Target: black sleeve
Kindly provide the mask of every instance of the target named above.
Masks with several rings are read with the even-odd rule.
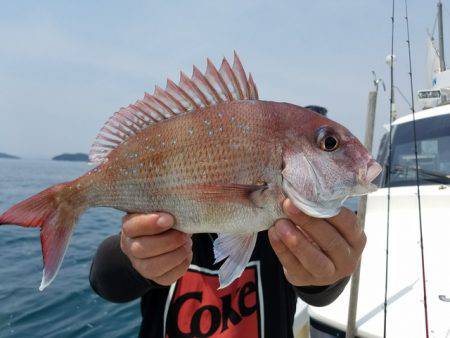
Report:
[[[331,285],[327,286],[312,286],[294,287],[298,296],[305,302],[310,305],[319,307],[328,305],[332,303],[342,292],[349,281],[350,277],[347,277]]]
[[[158,286],[156,284],[144,278],[133,268],[131,263],[127,256],[123,253],[120,247],[120,235],[115,235],[107,238],[99,246],[92,262],[89,279],[91,286],[95,292],[103,298],[109,301],[118,303],[131,301],[140,297],[153,288]]]

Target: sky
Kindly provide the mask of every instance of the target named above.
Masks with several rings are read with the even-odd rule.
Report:
[[[249,1],[236,0],[218,1],[205,0],[175,1],[41,1],[4,1],[0,16],[0,151],[27,158],[44,159],[65,152],[87,152],[98,131],[110,116],[120,108],[136,101],[146,92],[152,92],[156,84],[164,86],[167,77],[177,80],[180,69],[190,74],[193,63],[203,70],[208,56],[218,65],[223,55],[232,59],[233,49],[238,52],[246,70],[253,73],[261,99],[288,102],[300,105],[316,104],[328,107],[329,117],[347,126],[359,139],[364,137],[368,93],[373,87],[372,69],[389,85],[389,70],[384,60],[390,52],[390,32],[391,0]],[[408,0],[415,90],[427,87],[425,66],[427,29],[432,31],[436,12],[436,2],[428,0]],[[396,15],[395,52],[396,56],[395,83],[406,96],[410,97],[409,90],[404,1],[396,0]],[[383,124],[388,122],[388,93],[380,90],[375,130],[376,140],[383,133]],[[444,2],[444,31],[450,26],[450,0]],[[397,94],[399,116],[408,113],[408,106]]]

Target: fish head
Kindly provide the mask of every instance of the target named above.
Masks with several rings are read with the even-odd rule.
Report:
[[[300,210],[314,217],[332,217],[338,213],[343,203],[348,197],[362,195],[375,191],[378,187],[371,182],[380,174],[382,168],[377,162],[373,160],[369,152],[349,130],[337,123],[317,114],[310,112],[314,115],[302,120],[307,122],[297,127],[291,124],[287,133],[285,148],[283,154],[284,167],[282,172],[283,182],[283,189],[286,194]]]

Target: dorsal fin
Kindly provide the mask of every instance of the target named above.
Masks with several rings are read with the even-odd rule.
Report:
[[[204,74],[194,65],[191,79],[181,71],[178,85],[168,78],[165,90],[156,85],[153,95],[145,93],[144,97],[127,107],[122,108],[111,117],[100,131],[90,150],[90,161],[99,164],[107,161],[109,153],[132,136],[140,132],[149,126],[162,120],[210,106],[223,102],[228,102],[236,100],[258,100],[258,94],[256,86],[251,75],[247,76],[236,52],[234,52],[234,59],[232,68],[224,57],[219,71],[208,58],[207,61],[207,68]]]

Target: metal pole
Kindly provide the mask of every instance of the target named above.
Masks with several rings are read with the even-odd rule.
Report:
[[[346,335],[346,338],[353,338],[356,334],[356,321],[359,286],[361,261],[359,263],[352,277],[351,284],[349,305]],[[375,90],[370,92],[369,91],[365,139],[364,145],[371,154],[372,150],[376,107],[379,80],[374,80]],[[358,213],[357,215],[358,223],[364,230],[365,222],[367,196],[365,195],[361,197],[358,208]]]
[[[425,328],[426,338],[429,338],[429,329],[428,312],[427,299],[426,276],[423,234],[423,227],[421,205],[421,196],[419,174],[418,152],[416,128],[416,123],[414,99],[412,64],[411,49],[409,25],[408,12],[407,0],[405,0],[405,16],[407,32],[408,57],[409,61],[409,75],[410,83],[411,105],[411,109],[413,125],[414,153],[415,154],[416,178],[417,195],[419,218],[420,242],[422,275],[423,297]],[[443,46],[442,37],[442,32],[440,31],[440,43],[442,50],[442,62],[444,62]],[[440,7],[440,30],[442,29],[442,5],[439,1]],[[445,69],[445,62],[444,67]]]
[[[440,0],[437,5],[438,11],[438,21],[439,41],[439,50],[440,70],[441,72],[446,70],[445,59],[444,45],[443,30],[443,22],[442,7],[442,3]]]

